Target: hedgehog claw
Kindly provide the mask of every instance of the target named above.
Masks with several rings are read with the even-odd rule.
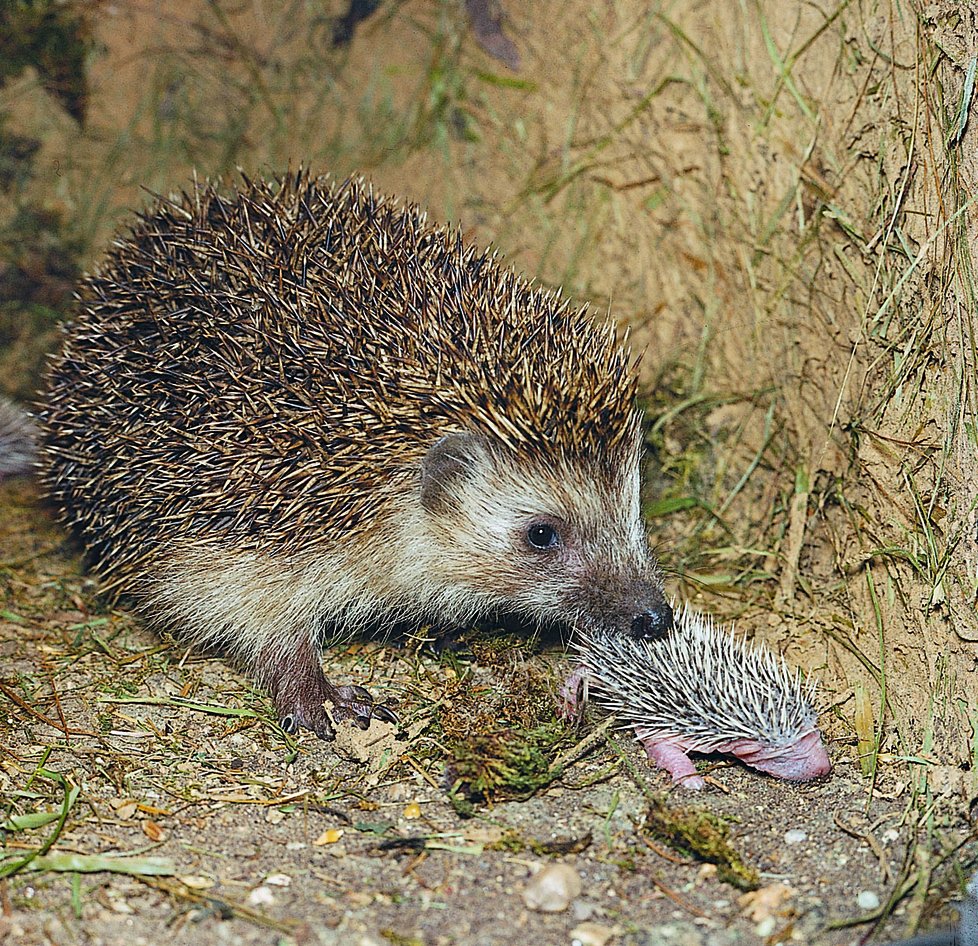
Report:
[[[308,728],[319,738],[325,741],[330,741],[336,736],[325,714],[321,717],[311,717],[307,715],[289,714],[281,716],[279,723],[282,729],[287,735],[296,736],[303,727]]]
[[[381,704],[373,707],[373,717],[380,719],[391,724],[396,725],[400,722],[398,715],[387,705]]]
[[[297,735],[302,728],[310,730],[321,740],[330,741],[335,738],[335,733],[328,717],[322,704],[309,703],[304,705],[300,704],[293,707],[291,712],[279,712],[279,723],[283,731],[287,734],[293,736]]]
[[[257,666],[271,669],[267,679],[282,729],[289,735],[296,735],[301,728],[310,729],[319,739],[332,740],[336,735],[323,704],[334,689],[323,674],[319,660],[311,645],[303,643],[290,654],[265,653]]]

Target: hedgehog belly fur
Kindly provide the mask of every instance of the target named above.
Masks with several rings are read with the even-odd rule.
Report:
[[[239,657],[261,677],[263,652],[286,648],[301,641],[337,643],[386,621],[419,625],[426,616],[435,615],[449,626],[463,623],[488,610],[490,599],[432,582],[432,567],[423,556],[415,556],[409,566],[390,570],[389,537],[383,537],[369,543],[362,541],[347,551],[336,549],[292,558],[244,549],[235,550],[194,539],[169,549],[165,558],[134,586],[144,612],[162,628],[177,628],[197,643],[216,646]]]

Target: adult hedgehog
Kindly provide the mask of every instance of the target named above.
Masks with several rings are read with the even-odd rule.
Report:
[[[581,310],[499,265],[494,255],[465,245],[458,232],[430,225],[421,210],[378,196],[359,178],[339,184],[301,172],[271,181],[246,179],[235,189],[203,184],[174,200],[158,200],[112,248],[102,267],[82,282],[78,318],[69,326],[40,413],[47,489],[83,541],[106,588],[126,590],[152,621],[234,653],[269,689],[286,728],[307,727],[325,739],[334,733],[323,702],[332,702],[332,719],[393,715],[358,687],[335,687],[321,672],[321,640],[394,622],[456,627],[488,613],[519,614],[531,620],[655,639],[670,630],[673,619],[639,513],[640,428],[628,358],[609,325],[597,325]]]

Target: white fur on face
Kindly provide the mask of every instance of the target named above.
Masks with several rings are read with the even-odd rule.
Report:
[[[500,607],[510,607],[543,619],[570,622],[569,605],[597,578],[611,586],[646,581],[656,585],[659,578],[640,517],[638,429],[633,447],[616,463],[583,460],[559,455],[523,463],[504,455],[485,454],[472,460],[467,475],[452,483],[444,507],[433,513],[415,538],[419,555],[438,549],[431,563],[446,584],[459,584],[476,592],[497,596]],[[533,550],[526,543],[526,530],[537,521],[552,526],[560,537],[560,548],[551,553]]]

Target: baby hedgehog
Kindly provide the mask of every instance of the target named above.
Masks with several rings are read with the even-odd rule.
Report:
[[[623,726],[633,728],[651,760],[687,788],[698,789],[705,785],[686,754],[690,751],[730,753],[752,767],[781,778],[803,781],[827,774],[832,769],[817,726],[813,679],[803,683],[799,670],[790,670],[783,659],[759,645],[752,645],[717,627],[711,619],[684,607],[670,636],[658,641],[626,639],[593,627],[584,627],[574,646],[582,666],[572,674],[563,691],[566,715],[574,713],[581,683],[586,695],[592,692],[600,704],[618,716]]]
[[[233,188],[203,184],[175,199],[160,199],[114,244],[102,266],[81,284],[79,312],[53,365],[40,413],[47,490],[82,540],[107,589],[127,591],[151,621],[234,654],[270,690],[285,728],[307,727],[325,739],[334,733],[323,702],[332,703],[332,716],[367,726],[372,715],[393,716],[359,687],[334,687],[321,671],[320,643],[357,632],[428,623],[449,632],[491,613],[629,638],[659,638],[671,629],[673,618],[639,513],[640,428],[628,355],[612,328],[500,265],[494,254],[465,245],[458,231],[430,225],[420,210],[377,195],[359,178],[340,184],[299,171],[275,180],[247,180]]]

